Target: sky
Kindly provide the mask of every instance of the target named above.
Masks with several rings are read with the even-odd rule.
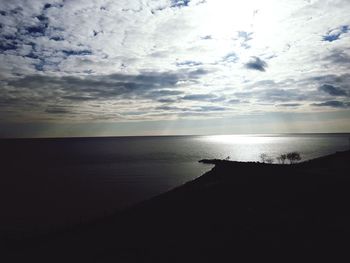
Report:
[[[322,132],[350,132],[350,0],[344,0],[112,0],[53,0],[0,0],[0,137],[42,137],[211,134]]]

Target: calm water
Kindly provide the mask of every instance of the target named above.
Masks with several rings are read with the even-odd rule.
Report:
[[[16,146],[20,154],[34,157],[43,153],[51,159],[57,159],[59,164],[44,171],[44,177],[33,178],[25,174],[13,179],[11,183],[2,185],[3,200],[13,200],[3,205],[9,224],[16,222],[16,227],[27,224],[54,225],[102,216],[116,209],[144,200],[194,179],[211,169],[211,165],[199,164],[198,160],[206,158],[225,158],[229,156],[231,160],[242,161],[259,161],[259,154],[264,153],[274,157],[290,151],[300,151],[303,160],[311,159],[339,151],[349,149],[349,134],[293,134],[289,135],[242,135],[196,136],[144,137],[89,138],[19,141]]]
[[[208,158],[225,158],[229,156],[231,160],[240,161],[259,161],[260,153],[265,153],[273,157],[292,151],[300,152],[303,160],[306,160],[348,149],[350,134],[293,134],[289,135],[235,135],[201,136],[147,137],[101,138],[80,139],[72,140],[67,149],[83,159],[91,161],[83,165],[92,168],[88,174],[96,176],[100,173],[109,175],[107,180],[133,184],[137,183],[166,185],[171,188],[201,175],[212,167],[197,163],[199,159]]]

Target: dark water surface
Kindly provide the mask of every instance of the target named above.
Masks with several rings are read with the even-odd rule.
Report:
[[[81,138],[51,139],[33,139],[1,140],[1,167],[0,202],[2,213],[0,230],[2,235],[12,236],[50,231],[59,227],[86,221],[109,214],[118,209],[151,197],[194,179],[210,169],[210,165],[199,164],[198,160],[205,158],[225,158],[229,156],[231,160],[244,161],[259,161],[260,153],[266,153],[274,157],[289,151],[299,151],[305,160],[344,150],[349,148],[349,134],[289,134],[275,135],[236,135],[200,136],[131,137]]]

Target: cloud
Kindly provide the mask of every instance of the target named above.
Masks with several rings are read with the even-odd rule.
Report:
[[[350,50],[348,46],[350,5],[347,0],[303,1],[250,1],[246,2],[213,0],[158,0],[122,0],[118,1],[100,0],[86,1],[34,0],[24,6],[22,0],[2,1],[0,16],[0,119],[14,121],[72,121],[76,122],[162,120],[169,118],[198,118],[230,116],[234,117],[240,114],[283,110],[316,112],[323,111],[322,105],[333,105],[333,110],[343,111],[343,107],[331,102],[333,96],[346,106],[345,100],[350,93],[350,76],[348,72],[350,60]]]
[[[283,104],[279,104],[276,106],[287,107],[297,107],[303,105],[299,103],[285,103]]]
[[[46,114],[63,115],[70,119],[73,113],[76,117],[92,116],[99,112],[101,116],[105,115],[109,110],[105,108],[112,103],[123,106],[122,112],[128,112],[131,102],[125,105],[124,101],[131,101],[135,104],[138,101],[144,101],[141,103],[154,103],[147,108],[150,110],[155,109],[154,102],[175,102],[179,95],[183,94],[180,83],[188,81],[194,81],[207,74],[207,71],[201,70],[182,70],[171,72],[145,72],[141,74],[119,74],[101,75],[80,77],[76,76],[65,76],[61,77],[55,76],[35,75],[31,75],[6,81],[2,84],[0,105],[10,110],[1,114],[4,118],[6,114],[10,116],[21,109],[21,115],[24,115],[36,112],[37,117],[41,114],[44,119]],[[71,106],[78,106],[82,107],[71,111]],[[93,103],[98,103],[99,108],[94,107]],[[93,110],[93,114],[86,113]],[[115,108],[113,105],[109,108]],[[25,118],[32,118],[28,116]]]
[[[66,114],[71,112],[70,110],[64,107],[51,106],[49,107],[45,110],[46,113],[53,114]]]
[[[345,96],[348,94],[345,91],[339,88],[328,84],[325,84],[320,87],[319,88],[320,91],[327,93],[330,95],[335,96]]]
[[[185,61],[181,62],[177,62],[176,65],[179,67],[194,67],[202,65],[203,63],[195,61]]]
[[[119,97],[128,98],[128,97],[137,98],[138,96],[151,97],[157,97],[173,95],[178,95],[183,92],[169,89],[170,88],[176,89],[176,85],[182,81],[194,80],[198,79],[201,75],[205,75],[207,71],[196,70],[194,71],[162,72],[147,72],[140,74],[116,74],[92,76],[80,77],[69,76],[61,77],[52,77],[41,75],[34,75],[8,81],[7,85],[22,91],[29,90],[34,94],[41,94],[42,99],[49,99],[51,96],[55,98],[78,101],[103,100],[108,100]]]
[[[238,58],[237,54],[233,53],[228,53],[230,54],[225,55],[223,59],[223,61],[230,62],[234,63],[238,61],[239,57]]]
[[[251,46],[247,43],[249,43],[249,41],[253,40],[253,34],[254,34],[253,32],[239,31],[236,33],[238,34],[238,38],[241,42],[241,47],[245,48],[246,49],[250,48]]]
[[[187,95],[181,98],[181,99],[185,100],[200,101],[211,101],[216,100],[219,98],[216,95],[212,94],[190,94],[192,95]]]
[[[186,108],[182,108],[174,106],[161,105],[163,106],[159,106],[155,108],[156,110],[169,111],[184,111],[188,110]]]
[[[350,74],[346,72],[347,73],[339,74],[336,73],[332,74],[324,74],[307,78],[304,80],[307,82],[327,83],[328,83],[342,86],[343,88],[347,86],[350,81]]]
[[[203,106],[201,107],[200,107],[199,111],[209,112],[216,111],[224,111],[228,109],[226,107],[218,106]]]
[[[245,67],[248,69],[255,70],[259,71],[264,72],[268,66],[268,64],[264,61],[257,57],[253,57],[249,62],[245,64]]]
[[[350,103],[348,102],[337,101],[333,100],[334,101],[328,101],[321,103],[316,103],[310,104],[313,106],[322,107],[326,107],[341,108],[345,108],[350,107]]]
[[[158,102],[163,103],[173,103],[177,101],[178,100],[174,99],[169,98],[167,99],[159,99]]]
[[[324,60],[332,65],[341,65],[347,67],[349,66],[350,62],[350,55],[348,54],[350,50],[348,49],[341,50],[335,49],[330,52],[330,54],[325,55]]]
[[[231,99],[227,102],[230,104],[237,104],[242,103],[242,101],[238,99]]]
[[[280,102],[297,101],[306,101],[311,98],[312,98],[312,94],[309,94],[305,93],[301,94],[298,89],[290,89],[272,88],[268,88],[266,89],[262,88],[258,89],[260,90],[242,92],[238,92],[234,93],[235,96],[239,98],[246,99],[255,99],[259,102],[270,103]]]

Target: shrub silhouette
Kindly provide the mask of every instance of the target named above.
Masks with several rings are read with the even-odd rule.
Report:
[[[287,158],[287,154],[282,154],[276,158],[278,162],[278,163],[283,164],[285,164],[285,162]]]
[[[263,154],[260,154],[260,158],[262,163],[267,163],[271,164],[275,161],[274,160],[272,157],[265,153],[261,153]]]
[[[268,156],[266,159],[266,163],[270,164],[274,163],[274,159],[272,157]]]
[[[267,158],[268,157],[266,153],[262,153],[261,155],[260,153],[260,159],[262,163],[265,163]]]
[[[301,156],[299,152],[290,152],[286,154],[286,158],[289,160],[290,164],[292,164],[296,163],[296,162],[301,160]]]

